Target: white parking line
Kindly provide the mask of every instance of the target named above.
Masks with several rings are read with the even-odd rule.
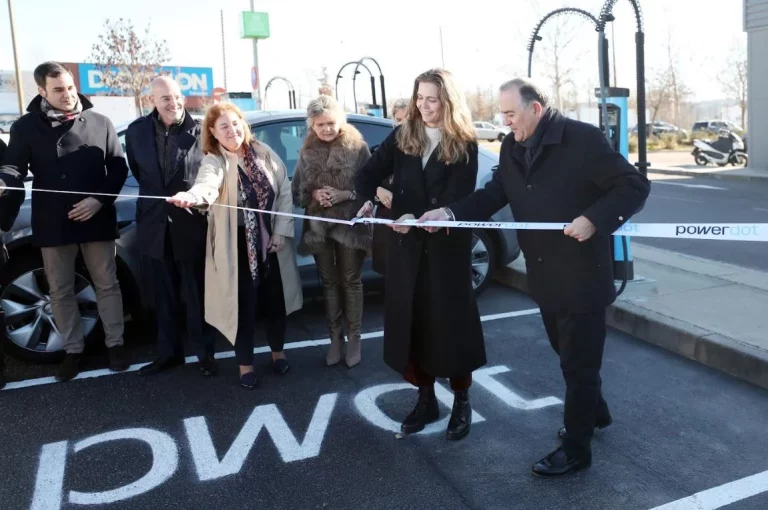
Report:
[[[144,362],[131,365],[125,372],[114,372],[108,369],[101,369],[82,372],[72,380],[82,380],[122,374],[137,371],[148,363]],[[8,383],[2,391],[6,391],[58,383],[54,377],[45,377],[40,378]],[[538,308],[482,316],[480,321],[484,322],[531,315],[541,313]],[[330,337],[325,339],[300,341],[285,344],[284,349],[289,350],[321,346],[330,344]],[[361,334],[361,339],[383,338],[383,330]],[[214,354],[216,359],[227,359],[235,356],[234,351],[226,351]],[[271,351],[268,346],[254,348],[254,354],[267,353]],[[196,355],[185,358],[185,364],[193,364],[198,362]]]
[[[714,510],[768,491],[768,470],[760,473],[731,482],[697,493],[685,498],[651,509],[652,510]]]
[[[723,190],[727,190],[727,188],[709,185],[699,184],[695,184],[677,183],[661,181],[654,181],[654,184],[683,187],[700,189]]]

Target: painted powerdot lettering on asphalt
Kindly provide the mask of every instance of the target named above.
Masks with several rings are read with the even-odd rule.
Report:
[[[226,451],[217,451],[212,435],[212,427],[204,415],[183,419],[185,439],[175,438],[166,432],[150,428],[135,427],[115,430],[75,441],[61,441],[41,446],[33,497],[30,508],[34,510],[59,510],[64,504],[101,505],[127,500],[149,492],[168,482],[178,471],[183,447],[188,447],[198,482],[211,481],[238,474],[249,457],[264,429],[275,446],[283,462],[290,463],[317,457],[322,454],[322,445],[327,434],[331,417],[337,406],[339,393],[329,393],[319,397],[306,430],[303,434],[295,434],[276,405],[268,404],[255,407]],[[124,485],[99,492],[82,492],[66,486],[68,461],[76,459],[79,452],[107,443],[140,441],[148,446],[152,457],[151,468],[136,480],[126,480]],[[562,404],[561,399],[550,397],[527,400],[491,376],[511,371],[507,366],[494,366],[476,371],[474,379],[476,384],[492,394],[511,409],[529,411]],[[352,399],[359,414],[374,426],[390,432],[399,431],[399,425],[379,408],[377,399],[385,393],[412,388],[405,383],[372,386],[359,391]],[[438,384],[435,391],[443,405],[449,407],[452,399],[449,391]],[[447,416],[443,421],[430,426],[419,434],[425,435],[445,432]],[[473,415],[474,423],[482,423],[487,420],[476,410]],[[131,463],[130,457],[115,456],[115,463]]]

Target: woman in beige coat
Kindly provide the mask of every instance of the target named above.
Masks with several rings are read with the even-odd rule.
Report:
[[[240,384],[250,390],[259,383],[253,364],[254,338],[257,320],[263,320],[272,354],[272,366],[277,373],[285,374],[290,368],[283,351],[287,315],[303,307],[303,297],[293,243],[294,225],[291,217],[238,209],[234,206],[286,213],[292,212],[291,189],[284,164],[270,148],[254,139],[241,111],[230,103],[212,106],[205,115],[202,132],[202,144],[205,154],[194,185],[188,192],[179,193],[168,200],[180,207],[201,207],[209,211],[205,275],[205,317],[207,322],[217,328],[234,346],[240,370]]]

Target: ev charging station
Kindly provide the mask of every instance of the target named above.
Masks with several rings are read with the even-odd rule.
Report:
[[[628,141],[628,107],[629,89],[623,88],[605,87],[605,111],[600,116],[600,129],[605,133],[612,148],[620,153],[625,159],[629,160]],[[631,241],[629,237],[615,235],[613,239],[612,247],[613,261],[613,271],[616,279],[624,279],[625,274],[628,281],[634,279],[634,271],[631,250]],[[597,88],[595,92],[598,99],[602,99],[601,89]]]

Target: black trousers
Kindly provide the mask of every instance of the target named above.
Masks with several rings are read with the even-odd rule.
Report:
[[[244,227],[239,227],[238,232],[238,324],[235,346],[235,353],[238,364],[244,366],[253,364],[254,339],[257,322],[263,322],[265,326],[265,335],[272,352],[281,352],[284,347],[286,327],[286,316],[284,296],[277,254],[269,253],[269,271],[265,274],[263,265],[259,265],[260,275],[258,285],[254,284],[249,266]]]
[[[596,423],[610,416],[607,404],[602,396],[600,374],[606,334],[605,309],[586,313],[573,313],[566,311],[542,311],[542,317],[551,345],[560,358],[560,364],[566,385],[564,421],[568,437],[562,442],[567,455],[575,457],[591,457],[591,441]]]
[[[210,334],[206,334],[204,315],[204,259],[181,261],[174,260],[174,254],[170,239],[170,235],[166,235],[165,256],[163,260],[149,259],[148,267],[153,289],[157,323],[157,334],[158,356],[163,357],[184,357],[184,340],[178,330],[178,318],[181,313],[183,304],[187,335],[194,345],[199,359],[214,355],[214,337]]]

